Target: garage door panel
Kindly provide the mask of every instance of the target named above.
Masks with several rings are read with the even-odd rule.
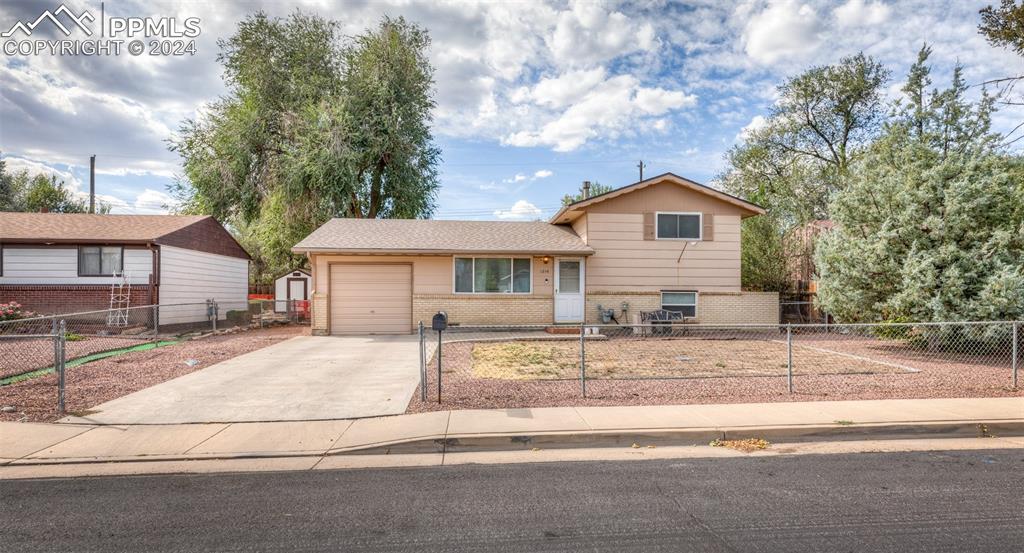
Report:
[[[381,334],[410,333],[412,328],[411,305],[412,268],[408,265],[341,264],[331,266],[330,272],[331,332],[335,334]]]

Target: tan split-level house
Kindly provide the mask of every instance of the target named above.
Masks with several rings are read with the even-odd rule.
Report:
[[[450,324],[571,324],[600,322],[607,311],[620,323],[633,323],[641,312],[662,309],[680,311],[689,323],[776,323],[778,319],[778,294],[743,292],[740,281],[740,220],[765,213],[761,207],[681,177],[664,174],[565,206],[547,222],[332,219],[292,248],[308,256],[312,270],[313,333],[322,334],[407,333],[439,311],[447,312]]]

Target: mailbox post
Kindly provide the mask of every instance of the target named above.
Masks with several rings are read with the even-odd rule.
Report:
[[[441,391],[442,385],[441,381],[442,371],[442,333],[447,327],[447,315],[445,311],[440,311],[433,316],[431,326],[432,330],[436,331],[438,335],[438,342],[437,357],[438,361],[437,378],[437,400],[440,405],[441,401]]]

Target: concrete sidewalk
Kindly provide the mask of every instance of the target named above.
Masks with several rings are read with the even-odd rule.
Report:
[[[466,451],[582,447],[631,444],[685,445],[704,443],[716,438],[759,437],[771,440],[951,436],[1024,435],[1024,398],[897,400],[697,405],[638,407],[597,407],[451,411],[351,420],[152,425],[97,425],[0,423],[0,465],[16,466],[131,461],[157,461],[322,456],[357,453],[440,453]]]

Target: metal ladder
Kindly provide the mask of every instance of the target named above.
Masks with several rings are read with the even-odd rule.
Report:
[[[119,275],[115,272],[113,276],[114,280],[111,286],[110,305],[107,318],[107,325],[114,327],[128,327],[131,285],[127,272]]]

